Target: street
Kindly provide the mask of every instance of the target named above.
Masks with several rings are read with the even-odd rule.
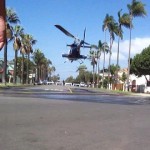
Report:
[[[113,95],[102,92],[94,92],[90,89],[65,87],[61,86],[36,86],[34,87],[28,87],[19,89],[13,88],[2,90],[0,90],[0,149],[9,150],[82,150],[150,150],[150,121],[149,116],[150,112],[149,97]]]

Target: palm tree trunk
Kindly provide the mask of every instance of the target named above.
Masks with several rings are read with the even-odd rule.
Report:
[[[99,57],[97,60],[97,87],[98,89],[99,81],[99,69],[100,71],[99,64]]]
[[[40,67],[38,63],[37,65],[37,79],[39,82],[40,74]]]
[[[14,70],[13,79],[13,83],[16,84],[16,78],[17,66],[17,55],[18,51],[16,50],[15,49],[15,53],[14,66]]]
[[[39,67],[39,79],[37,80],[41,80],[41,64]]]
[[[23,85],[24,83],[24,54],[22,52],[22,61],[21,74],[21,81]]]
[[[120,37],[118,37],[118,44],[117,57],[117,67],[116,80],[117,84],[118,82],[118,73],[119,69],[118,71],[119,67],[119,55],[120,43]]]
[[[106,44],[105,46],[106,42],[106,29],[104,35],[105,33],[104,37],[105,35],[105,39],[104,50],[104,54],[103,67],[103,71],[102,84],[102,89],[104,86],[104,75],[105,63],[105,48]]]
[[[31,54],[27,54],[27,79],[26,83],[29,84],[29,55]]]
[[[95,76],[94,72],[95,68],[95,64],[93,64],[93,89],[95,86]]]
[[[130,69],[130,60],[131,46],[131,34],[132,26],[131,28],[132,22],[132,16],[130,16],[130,35],[129,48],[128,62],[128,67],[127,80],[127,91],[129,91],[129,83]]]
[[[108,72],[108,78],[109,88],[110,90],[110,70],[111,58],[111,36],[110,39],[110,48],[109,55],[109,59]]]
[[[104,85],[104,75],[105,63],[105,52],[104,50],[104,54],[103,67],[103,71],[102,84],[102,89]]]
[[[5,42],[4,51],[4,65],[3,78],[3,84],[4,82],[6,86],[7,76],[7,45],[8,43],[6,38]]]
[[[108,74],[109,86],[109,90],[110,88],[110,84],[111,86],[110,79],[111,74],[110,71],[111,59],[112,51],[111,53],[112,49],[113,41],[111,37],[110,38],[110,49],[109,62]]]

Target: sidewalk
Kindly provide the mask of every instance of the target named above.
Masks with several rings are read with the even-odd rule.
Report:
[[[131,93],[131,95],[138,96],[146,97],[150,97],[150,94],[146,93]]]

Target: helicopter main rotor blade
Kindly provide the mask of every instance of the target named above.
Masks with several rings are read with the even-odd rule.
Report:
[[[84,44],[90,45],[92,45],[86,42],[84,42]]]
[[[69,36],[76,39],[76,37],[74,36],[61,26],[59,25],[55,25],[55,27],[56,27],[60,30],[65,34],[68,36]]]
[[[91,48],[91,46],[84,46],[86,45],[80,47],[87,48]]]

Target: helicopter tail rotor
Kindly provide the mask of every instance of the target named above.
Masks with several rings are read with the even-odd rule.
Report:
[[[85,41],[85,37],[86,29],[85,27],[84,34],[83,41]]]
[[[83,42],[83,47],[85,47],[85,43],[87,45],[91,45],[89,43],[85,42],[86,29],[85,27],[84,31]]]
[[[83,42],[83,49],[84,47],[85,41],[85,37],[86,27],[84,31]]]

